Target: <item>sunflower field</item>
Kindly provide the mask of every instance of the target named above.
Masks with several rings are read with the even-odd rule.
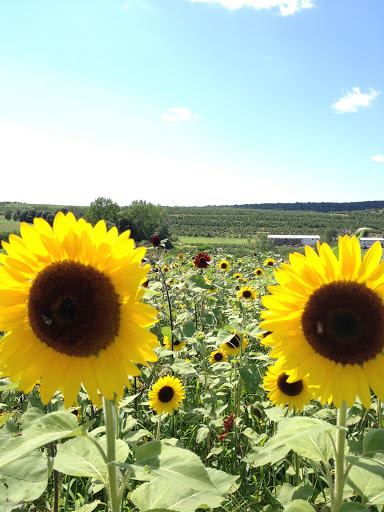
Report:
[[[384,503],[384,435],[382,411],[384,396],[384,267],[381,245],[376,244],[362,256],[357,238],[345,236],[332,248],[326,244],[294,254],[286,262],[278,253],[234,255],[221,251],[165,250],[165,241],[154,235],[150,247],[136,247],[128,232],[119,235],[115,227],[108,231],[103,221],[94,227],[70,214],[58,213],[52,228],[42,219],[35,219],[33,226],[22,224],[20,237],[12,234],[0,255],[0,403],[0,512],[23,511],[82,512],[150,512],[210,510],[221,512],[281,511],[294,512],[347,512],[382,511]]]

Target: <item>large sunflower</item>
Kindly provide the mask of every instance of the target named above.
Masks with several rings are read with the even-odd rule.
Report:
[[[159,379],[148,393],[150,400],[149,404],[152,409],[154,409],[157,414],[166,413],[170,414],[180,406],[185,396],[185,391],[179,379],[168,375]]]
[[[288,410],[294,407],[297,409],[303,409],[304,405],[309,405],[311,396],[308,386],[308,378],[307,376],[294,382],[288,382],[289,374],[278,361],[274,366],[269,366],[263,380],[263,386],[265,390],[269,391],[268,396],[272,403],[276,405],[288,406]]]
[[[219,349],[223,351],[227,354],[235,356],[239,354],[244,351],[248,343],[246,336],[233,331],[233,337],[228,341],[220,345]]]
[[[318,386],[322,401],[332,400],[337,408],[345,400],[351,407],[358,395],[365,408],[370,406],[370,387],[380,399],[384,401],[384,303],[384,262],[380,263],[382,248],[378,242],[373,245],[362,260],[359,242],[356,237],[345,237],[339,239],[339,261],[327,244],[317,245],[318,255],[309,245],[305,248],[306,256],[296,253],[290,256],[290,265],[284,264],[275,273],[279,286],[269,287],[271,295],[263,298],[264,305],[269,309],[262,313],[264,320],[259,327],[272,333],[262,342],[274,347],[270,355],[275,358],[281,358],[285,368],[291,372],[288,381],[293,382],[309,374],[309,384]]]
[[[71,406],[76,400],[82,382],[93,402],[100,402],[99,392],[108,399],[124,395],[124,385],[129,386],[128,375],[139,375],[140,371],[133,362],[143,364],[158,359],[152,349],[158,345],[156,337],[145,328],[156,322],[157,311],[140,301],[145,290],[139,285],[144,282],[149,266],[140,264],[145,252],[144,248],[134,250],[134,242],[127,231],[119,236],[116,227],[107,232],[104,220],[93,227],[83,219],[77,221],[72,213],[65,215],[61,212],[56,215],[52,229],[46,221],[36,217],[33,226],[21,223],[21,237],[10,235],[8,243],[2,243],[7,254],[0,256],[0,319],[0,330],[7,331],[0,343],[0,372],[12,381],[19,381],[19,390],[29,393],[40,378],[40,394],[43,402],[47,403],[58,389],[62,391],[66,407]]]

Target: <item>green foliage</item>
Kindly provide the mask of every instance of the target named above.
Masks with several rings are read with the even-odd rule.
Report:
[[[113,225],[117,224],[119,216],[120,208],[117,203],[113,202],[111,198],[99,197],[92,202],[91,202],[90,206],[86,213],[85,219],[93,225],[94,225],[101,220],[105,220]]]
[[[163,240],[171,237],[167,222],[168,213],[166,208],[141,200],[139,201],[134,201],[128,206],[122,209],[120,214],[119,225],[121,231],[130,230],[132,238],[137,242],[140,242],[144,240],[149,241],[151,240],[153,236],[158,236]],[[169,242],[166,246],[170,248],[172,246]]]

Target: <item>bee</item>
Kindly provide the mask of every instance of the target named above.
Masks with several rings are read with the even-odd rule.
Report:
[[[53,320],[52,319],[48,314],[44,314],[43,312],[42,317],[43,320],[47,325],[51,325]]]
[[[320,319],[317,323],[317,334],[321,336],[322,335],[324,334],[324,324]]]

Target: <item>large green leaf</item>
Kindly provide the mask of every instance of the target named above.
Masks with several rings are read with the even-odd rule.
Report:
[[[47,486],[48,480],[48,463],[47,458],[43,452],[37,451],[27,453],[24,457],[3,466],[0,471],[0,500],[2,512],[10,512],[16,508],[21,507],[24,502],[32,501],[40,497],[44,492]]]
[[[315,512],[315,510],[312,506],[311,504],[306,501],[299,499],[292,501],[286,508],[285,506],[284,512]]]
[[[187,450],[170,445],[165,442],[154,441],[138,447],[136,454],[136,465],[147,469],[152,475],[151,481],[140,486],[132,494],[131,499],[141,512],[167,510],[174,510],[180,512],[193,512],[198,508],[203,506],[214,508],[220,506],[224,496],[235,483],[238,477],[225,474],[224,472],[211,469],[207,471],[197,455]]]
[[[65,474],[75,476],[93,477],[102,482],[106,482],[107,472],[107,466],[97,447],[88,439],[84,437],[77,437],[57,446],[57,454],[54,460],[54,468],[59,471]],[[128,456],[129,450],[128,446],[123,440],[116,440],[116,462],[125,462]],[[103,450],[106,451],[106,439],[103,437],[97,440]]]
[[[383,484],[384,480],[384,451],[378,452],[367,452],[363,457],[347,456],[346,459],[353,464],[348,476],[348,482],[353,489],[363,498],[370,502],[367,504],[384,505],[384,488]]]
[[[88,425],[79,426],[76,418],[73,414],[63,411],[58,412],[54,412],[38,418],[34,421],[28,423],[28,427],[23,430],[23,434],[15,437],[3,436],[0,437],[0,468],[9,463],[23,456],[28,452],[53,441],[67,437],[82,435],[84,430]]]
[[[384,429],[375,429],[370,431],[364,436],[363,443],[363,453],[370,452],[384,451]]]
[[[305,484],[303,481],[299,486],[295,487],[288,483],[283,484],[283,485],[279,490],[277,494],[277,498],[283,507],[287,506],[294,500],[300,499],[305,501],[312,496],[313,492],[313,486],[310,484]]]

